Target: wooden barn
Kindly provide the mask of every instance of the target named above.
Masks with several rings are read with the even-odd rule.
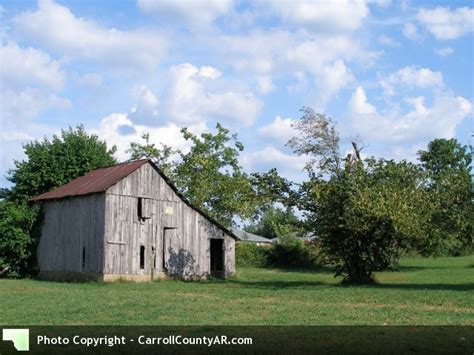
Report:
[[[145,159],[95,170],[52,191],[36,196],[32,200],[43,204],[44,217],[38,251],[39,277],[44,279],[63,280],[84,280],[91,279],[109,281],[122,279],[142,281],[169,276],[188,279],[211,275],[226,276],[235,273],[235,235],[186,200],[157,166],[152,161]]]

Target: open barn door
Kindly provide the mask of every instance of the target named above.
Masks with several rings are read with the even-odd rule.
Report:
[[[210,239],[210,265],[211,275],[215,276],[220,277],[224,276],[224,239]]]

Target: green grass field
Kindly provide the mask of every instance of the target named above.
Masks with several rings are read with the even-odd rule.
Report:
[[[402,259],[400,271],[376,273],[377,284],[369,286],[342,286],[339,279],[334,279],[331,268],[313,271],[243,268],[232,279],[188,282],[170,280],[150,283],[62,283],[31,280],[0,280],[0,323],[4,325],[379,325],[474,325],[474,256],[466,257],[428,259],[410,258]]]

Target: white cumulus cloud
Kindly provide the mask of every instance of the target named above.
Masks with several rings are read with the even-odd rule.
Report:
[[[405,99],[413,108],[404,113],[396,110],[383,114],[378,111],[375,106],[369,103],[364,89],[359,86],[352,96],[348,105],[348,117],[350,124],[348,129],[353,134],[359,134],[368,143],[382,142],[398,146],[406,144],[424,144],[435,138],[449,138],[454,137],[456,128],[465,118],[472,114],[472,103],[463,97],[453,95],[450,91],[437,93],[431,106],[425,105],[425,97],[410,97]]]
[[[98,134],[100,138],[105,140],[110,147],[114,145],[118,148],[116,155],[119,161],[123,161],[129,158],[127,151],[130,147],[130,142],[142,142],[141,136],[145,133],[149,133],[150,137],[150,141],[156,144],[161,143],[165,144],[174,148],[186,151],[189,147],[189,142],[185,141],[180,131],[181,127],[173,123],[169,123],[163,126],[156,126],[136,124],[124,113],[112,113],[101,120],[98,129],[91,129],[91,132]],[[192,133],[199,134],[206,130],[206,126],[202,123],[188,126]],[[128,134],[123,134],[123,128],[128,128]]]
[[[254,122],[260,112],[263,103],[251,92],[247,91],[236,91],[215,89],[211,89],[203,79],[213,79],[208,75],[211,71],[209,67],[199,68],[189,63],[184,64],[173,66],[170,71],[171,77],[171,84],[167,91],[166,106],[168,116],[177,122],[184,123],[192,123],[211,120],[224,122],[232,126],[249,126]],[[218,72],[214,68],[212,72]]]
[[[438,7],[431,9],[423,8],[419,10],[417,17],[419,22],[421,22],[428,30],[432,34],[438,39],[445,40],[455,39],[473,32],[474,30],[474,8],[463,7],[452,10],[450,8],[438,6]]]
[[[131,66],[140,69],[146,68],[151,69],[160,61],[164,54],[166,42],[164,38],[157,33],[144,30],[129,30],[125,31],[114,28],[106,28],[91,20],[77,17],[66,7],[58,4],[51,0],[39,0],[37,11],[29,11],[21,13],[13,18],[14,30],[29,41],[33,41],[50,50],[64,56],[69,59],[88,59],[95,60],[105,65],[129,70]]]
[[[24,49],[13,42],[9,42],[0,48],[0,56],[1,60],[0,71],[0,78],[2,82],[2,87],[15,88],[15,89],[22,88],[26,86],[37,86],[44,87],[55,90],[61,89],[65,81],[65,74],[58,61],[52,59],[50,55],[40,50],[29,47]]]
[[[233,0],[218,0],[196,1],[184,1],[162,0],[157,1],[153,0],[138,0],[137,3],[138,7],[144,12],[153,15],[162,22],[175,24],[184,23],[193,26],[206,26],[212,23],[217,17],[224,15],[232,9],[233,4]]]
[[[363,21],[369,14],[369,8],[364,0],[315,1],[301,0],[289,2],[277,0],[270,0],[263,3],[268,6],[268,10],[272,12],[281,18],[285,22],[299,26],[303,26],[311,30],[343,32],[346,31],[353,31],[360,27]]]
[[[280,143],[285,144],[293,137],[298,133],[292,126],[295,121],[290,118],[283,118],[277,115],[274,120],[270,123],[259,128],[258,131],[259,135],[265,138],[269,139],[274,140]]]
[[[267,171],[275,167],[281,175],[291,180],[299,182],[303,180],[307,175],[303,170],[308,160],[307,156],[298,156],[292,153],[287,153],[273,146],[269,145],[262,149],[251,152],[244,152],[241,157],[240,162],[245,169],[249,171]]]
[[[388,95],[394,95],[397,87],[401,87],[412,88],[416,87],[423,88],[442,87],[444,85],[443,80],[443,76],[441,72],[432,71],[428,68],[418,68],[414,66],[407,66],[402,68],[396,72],[391,74],[387,77],[380,80],[380,84]]]

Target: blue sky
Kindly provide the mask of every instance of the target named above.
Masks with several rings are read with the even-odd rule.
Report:
[[[426,2],[381,0],[365,1],[267,1],[251,2],[232,0],[210,1],[0,1],[0,33],[2,44],[0,55],[1,94],[0,108],[1,186],[8,185],[4,175],[13,165],[13,159],[23,159],[22,143],[59,132],[63,128],[80,123],[118,149],[117,159],[126,160],[125,150],[145,132],[149,132],[153,140],[182,149],[188,148],[179,133],[180,127],[187,126],[196,133],[212,130],[218,121],[235,132],[246,147],[240,162],[249,171],[262,171],[276,166],[285,177],[300,181],[306,176],[302,171],[306,158],[295,156],[284,144],[294,133],[290,124],[300,117],[301,106],[309,106],[334,118],[337,122],[344,149],[349,149],[348,143],[355,137],[363,142],[365,155],[414,160],[417,152],[433,139],[455,137],[467,145],[473,128],[473,51],[474,11],[471,1]]]

